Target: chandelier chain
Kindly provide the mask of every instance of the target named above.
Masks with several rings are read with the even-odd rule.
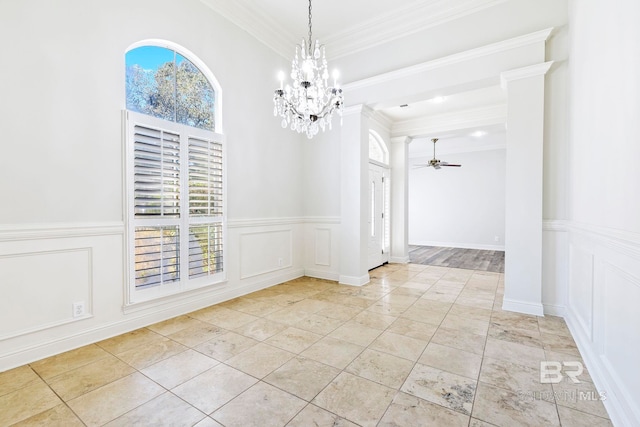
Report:
[[[313,1],[309,0],[309,6],[308,10],[309,18],[309,25],[308,23],[309,29],[309,41],[308,39],[309,47],[309,52],[311,52],[312,46],[312,2]]]

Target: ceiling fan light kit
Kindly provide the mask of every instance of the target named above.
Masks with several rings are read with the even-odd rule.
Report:
[[[284,85],[284,73],[280,73],[280,88],[275,90],[274,99],[274,116],[282,117],[282,128],[289,127],[299,133],[305,133],[310,140],[320,129],[331,128],[332,117],[335,111],[342,117],[344,102],[342,90],[337,83],[337,71],[333,75],[333,86],[328,85],[329,76],[327,62],[325,55],[325,47],[317,40],[313,43],[312,34],[312,11],[311,0],[309,0],[308,14],[309,18],[308,24],[309,32],[307,41],[303,38],[301,44],[296,45],[295,57],[292,61],[291,73],[292,85]]]
[[[434,150],[433,159],[429,160],[428,164],[420,164],[415,166],[415,168],[432,167],[437,170],[443,167],[461,167],[461,164],[453,164],[436,159],[435,149],[435,145],[439,138],[434,138],[430,140],[432,141],[434,146]]]

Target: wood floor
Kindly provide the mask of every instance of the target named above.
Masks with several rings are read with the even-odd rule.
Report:
[[[409,246],[410,263],[466,269],[504,273],[504,251],[484,250],[442,247],[422,246]]]

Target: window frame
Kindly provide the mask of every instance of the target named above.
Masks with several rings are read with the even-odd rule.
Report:
[[[214,127],[213,131],[217,133],[224,134],[223,127],[223,117],[222,113],[223,107],[223,92],[221,86],[215,76],[203,61],[189,50],[174,42],[162,39],[145,39],[132,44],[125,50],[125,54],[130,51],[139,47],[150,46],[160,47],[172,50],[189,60],[192,64],[196,66],[205,77],[211,85],[215,93],[214,112]],[[126,64],[123,63],[122,69],[126,69]],[[123,62],[125,56],[123,54]]]
[[[226,168],[227,162],[225,138],[222,134],[173,122],[131,111],[124,110],[123,114],[126,127],[125,160],[126,165],[125,170],[126,254],[127,276],[126,281],[127,297],[124,305],[132,305],[212,285],[224,283],[227,279],[227,226],[226,213],[227,189]],[[136,217],[134,208],[135,196],[134,134],[136,125],[149,127],[179,134],[180,138],[180,218],[163,218],[162,216],[145,218]],[[180,233],[180,279],[172,283],[164,283],[146,288],[137,288],[135,284],[135,230],[139,227],[177,226]],[[189,215],[189,150],[188,145],[190,137],[212,140],[222,146],[222,215],[202,217]],[[197,225],[222,223],[222,241],[223,255],[221,272],[194,278],[189,277],[188,262],[189,228]]]
[[[389,151],[385,143],[380,135],[374,130],[370,129],[369,132],[369,146],[368,155],[369,161],[380,166],[389,167]],[[383,161],[380,161],[371,157],[371,144],[372,140],[379,148],[383,155]]]
[[[138,306],[204,288],[224,284],[227,280],[228,253],[227,242],[227,152],[224,134],[222,132],[222,91],[218,82],[203,61],[186,49],[172,42],[164,40],[149,39],[137,42],[127,48],[126,52],[142,46],[156,46],[172,50],[186,58],[203,74],[214,90],[214,131],[201,129],[124,109],[122,113],[123,122],[124,156],[123,175],[125,234],[125,289],[124,306],[125,312]],[[178,219],[161,217],[136,218],[134,210],[135,194],[134,165],[135,140],[134,135],[136,124],[180,134],[180,215]],[[174,282],[143,288],[136,288],[135,253],[135,227],[145,226],[156,227],[172,225],[178,223],[180,238],[180,279]],[[189,137],[211,140],[222,147],[222,214],[212,221],[212,217],[189,216]],[[220,223],[222,231],[222,272],[189,278],[189,228],[199,225]]]

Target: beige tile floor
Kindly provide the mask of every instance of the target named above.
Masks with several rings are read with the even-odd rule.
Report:
[[[583,397],[598,395],[587,371],[580,376],[581,383],[541,384],[540,361],[583,361],[563,319],[552,317],[541,318],[502,311],[503,274],[411,264],[385,266],[372,271],[372,283],[359,288],[322,280],[302,278],[21,367],[0,374],[0,425],[97,426],[343,426],[611,426],[601,401]]]

